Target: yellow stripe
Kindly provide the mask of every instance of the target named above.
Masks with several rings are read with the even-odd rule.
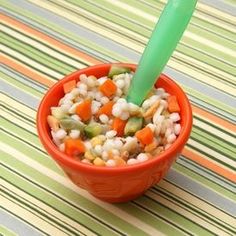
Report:
[[[206,219],[202,219],[194,214],[183,208],[178,206],[178,205],[173,203],[159,195],[157,195],[149,191],[145,194],[167,207],[175,211],[189,219],[205,228],[206,228],[211,231],[218,235],[225,236],[231,235],[216,227],[210,223],[207,222]]]
[[[212,156],[220,161],[221,161],[233,167],[235,167],[236,166],[236,162],[213,150],[209,148],[204,145],[197,142],[190,138],[188,141],[188,145],[189,144],[208,154]]]
[[[31,159],[19,151],[8,145],[3,143],[0,143],[0,150],[4,151],[7,150],[7,151],[12,157],[34,169],[38,171],[67,188],[77,193],[98,205],[113,214],[114,214],[129,223],[140,229],[148,234],[154,235],[158,235],[162,236],[163,234],[161,232],[145,223],[140,220],[134,216],[127,213],[114,205],[106,203],[97,199],[92,196],[86,191],[79,188],[75,188],[75,185],[68,179],[45,167],[39,163]]]
[[[235,221],[234,218],[226,214],[220,210],[219,210],[213,206],[205,202],[183,190],[168,182],[164,180],[160,182],[159,186],[167,190],[171,193],[174,193],[175,196],[184,201],[187,202],[192,205],[195,209],[199,209],[208,214],[208,213],[217,218],[221,221],[221,219],[224,219],[224,222],[228,224],[233,226]]]
[[[224,140],[233,144],[234,142],[233,138],[231,136],[224,132],[221,132],[219,129],[205,123],[205,122],[195,119],[193,121],[194,126],[196,126],[202,128],[203,130],[207,130],[208,132],[213,134],[219,137],[219,138]],[[234,134],[232,130],[226,129],[226,128],[219,125],[217,126],[224,130],[228,132],[233,135]],[[208,122],[211,124],[212,122],[205,117],[200,115],[198,115],[196,116]]]
[[[236,89],[232,87],[225,84],[224,83],[224,82],[217,81],[214,79],[208,76],[203,73],[196,71],[196,69],[193,69],[188,66],[190,65],[185,65],[173,58],[171,59],[173,60],[169,60],[168,65],[169,66],[181,72],[183,72],[189,75],[195,79],[208,84],[211,86],[224,91],[233,96],[235,96],[236,92]]]
[[[23,113],[29,118],[32,120],[35,120],[36,118],[36,111],[32,109],[9,97],[4,94],[0,94],[0,101],[4,101],[4,103],[8,104],[8,105],[16,110],[18,110]]]
[[[188,149],[192,151],[190,152],[192,152],[198,155],[207,160],[213,164],[217,165],[219,167],[224,169],[225,170],[230,171],[230,173],[232,173],[232,169],[231,169],[228,167],[215,160],[214,160],[203,154],[201,152],[194,149],[188,146]],[[219,195],[222,195],[222,197],[227,198],[224,194],[223,196],[223,193]],[[196,181],[195,178],[194,181]],[[205,187],[208,188],[208,186]],[[229,200],[231,199],[229,198],[228,198]]]
[[[19,217],[36,226],[48,234],[53,235],[69,235],[67,234],[63,234],[61,230],[53,226],[52,224],[48,223],[42,219],[40,217],[33,214],[27,209],[25,209],[11,201],[4,197],[5,196],[0,195],[0,201],[3,206],[8,209],[8,211]]]
[[[97,26],[97,25],[79,17],[73,13],[63,8],[54,6],[50,4],[44,0],[39,1],[33,0],[28,0],[31,2],[54,13],[60,15],[69,20],[77,24],[87,28],[92,31],[97,32],[102,35],[105,36],[110,39],[118,42],[131,48],[136,51],[142,51],[143,47],[131,42],[130,43],[130,39],[126,39],[125,40],[124,35],[120,36],[119,33],[116,33],[110,30],[106,29],[101,28]]]
[[[197,65],[197,66],[202,68],[212,73],[220,76],[226,79],[230,82],[232,81],[236,82],[236,77],[224,72],[224,71],[221,70],[203,62],[190,56],[188,56],[178,52],[179,51],[176,51],[172,54],[175,56],[186,62],[190,62],[192,66],[193,65]],[[233,64],[232,66],[234,66]]]
[[[2,26],[1,29],[4,32],[12,36],[18,40],[28,44],[38,49],[43,52],[45,52],[49,55],[56,58],[73,66],[77,68],[82,68],[86,67],[84,65],[80,63],[57,52],[31,39],[11,29],[4,26]]]
[[[45,213],[49,213],[51,216],[55,216],[56,217],[61,221],[65,222],[67,225],[75,228],[87,235],[97,235],[95,234],[79,224],[57,211],[40,201],[33,197],[29,195],[17,188],[10,184],[5,181],[2,182],[4,183],[2,183],[4,187],[10,190],[19,196],[23,199],[30,203],[32,203],[42,209]]]
[[[208,5],[204,4],[200,2],[198,2],[197,7],[200,10],[202,10],[209,14],[210,12],[210,14],[218,16],[218,17],[226,20],[231,24],[236,24],[236,17],[229,14],[225,12],[219,10]]]
[[[18,119],[15,117],[6,112],[4,108],[2,108],[1,111],[1,116],[4,118],[8,119],[13,123],[14,123],[23,128],[33,133],[36,133],[36,129],[35,126],[29,125],[27,125],[29,124],[25,122],[19,119]]]
[[[41,64],[25,56],[20,53],[16,52],[18,51],[13,50],[10,48],[4,45],[1,45],[0,48],[3,51],[9,55],[9,54],[15,58],[18,59],[23,62],[33,67],[45,72],[46,73],[56,78],[62,78],[64,75],[54,71],[54,70],[49,69],[48,67],[44,66]]]

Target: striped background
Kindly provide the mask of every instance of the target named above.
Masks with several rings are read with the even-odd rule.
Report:
[[[134,235],[236,235],[236,150],[235,145],[236,115],[236,0],[205,0],[199,1],[192,20],[176,50],[165,69],[165,73],[173,77],[186,91],[191,101],[194,114],[194,125],[190,139],[178,161],[174,164],[167,177],[158,185],[147,191],[145,195],[131,202],[122,204],[107,204],[92,197],[87,192],[76,187],[68,180],[43,149],[38,139],[35,127],[35,118],[38,104],[48,87],[67,74],[77,69],[104,62],[133,62],[137,63],[158,17],[167,1],[161,0],[50,0],[0,0],[1,10],[1,33],[0,107],[0,165],[1,184],[0,199],[0,234],[5,235]]]

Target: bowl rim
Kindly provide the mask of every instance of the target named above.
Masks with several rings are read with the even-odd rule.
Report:
[[[114,167],[103,167],[92,165],[88,165],[80,162],[69,157],[64,153],[59,150],[53,142],[50,136],[47,131],[46,125],[43,124],[42,119],[45,113],[48,108],[44,107],[46,102],[50,98],[53,91],[64,83],[72,79],[78,78],[80,74],[86,74],[86,72],[92,69],[94,70],[98,70],[102,68],[108,68],[112,65],[118,65],[131,68],[131,70],[135,70],[137,66],[136,64],[124,63],[105,63],[87,67],[83,69],[78,70],[66,76],[57,82],[51,87],[48,90],[42,99],[38,108],[36,120],[37,131],[41,142],[46,150],[53,158],[55,160],[64,166],[84,173],[92,174],[113,175],[117,174],[130,172],[134,172],[148,168],[162,162],[164,159],[168,159],[174,155],[179,154],[178,151],[181,151],[183,147],[187,141],[190,135],[192,127],[192,111],[190,103],[186,95],[180,86],[169,77],[165,74],[161,74],[159,78],[160,78],[173,87],[173,90],[178,91],[183,99],[181,102],[183,105],[186,119],[185,122],[185,126],[181,127],[181,132],[175,142],[166,150],[162,153],[155,157],[147,161],[135,164],[136,165],[130,165]]]

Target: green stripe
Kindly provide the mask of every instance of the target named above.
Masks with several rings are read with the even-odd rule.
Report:
[[[186,211],[190,213],[194,216],[198,217],[205,222],[207,222],[212,225],[219,229],[228,233],[233,232],[235,228],[234,228],[230,225],[224,222],[223,223],[221,218],[215,218],[217,217],[205,211],[200,209],[189,202],[186,202],[186,200],[181,200],[177,195],[176,197],[173,193],[166,191],[165,190],[165,189],[157,187],[158,188],[152,189],[151,188],[150,192],[154,193],[168,201]],[[199,224],[200,227],[206,230],[208,230],[205,226],[205,224]],[[151,194],[147,194],[149,198],[151,198],[154,202],[158,202],[156,200],[149,195]],[[197,223],[191,220],[190,220],[191,223]],[[180,212],[180,216],[181,215],[185,218],[184,213],[183,216]],[[191,229],[191,225],[189,228]],[[176,212],[178,213],[177,209]],[[176,221],[176,219],[173,220]]]
[[[83,38],[78,35],[66,30],[62,27],[58,26],[58,25],[48,21],[30,12],[11,4],[7,2],[4,4],[4,8],[8,9],[13,12],[17,13],[17,14],[28,18],[29,19],[34,21],[41,25],[43,28],[45,27],[66,37],[67,38],[72,40],[80,45],[82,45],[97,52],[101,52],[109,58],[112,58],[118,61],[127,62],[127,58],[124,57],[118,54],[113,51],[109,50]]]
[[[148,192],[147,195],[136,200],[136,204],[144,206],[144,207],[154,215],[157,215],[162,214],[165,218],[165,220],[171,221],[190,232],[192,233],[190,234],[209,235],[214,235],[207,230],[200,226],[195,222],[191,222],[191,220],[186,218],[179,214],[173,211],[169,208],[165,206],[158,202],[154,201],[149,197],[148,196]]]
[[[42,93],[33,87],[31,86],[26,85],[20,82],[14,78],[9,76],[6,74],[0,71],[0,75],[2,80],[4,80],[4,82],[16,88],[21,90],[23,92],[30,94],[32,96],[34,96],[38,98],[40,98],[44,95]]]
[[[131,233],[133,232],[142,233],[141,235],[147,235],[143,231],[131,225],[123,219],[121,219],[102,208],[98,205],[88,200],[77,193],[65,187],[61,184],[53,180],[35,169],[32,173],[32,168],[27,166],[22,162],[20,162],[14,158],[5,153],[4,163],[13,168],[17,170],[17,172],[24,173],[24,176],[26,176],[34,183],[40,186],[40,188],[44,188],[53,192],[53,196],[59,196],[67,204],[61,203],[63,202],[58,203],[57,207],[63,207],[63,212],[67,213],[68,203],[72,204],[74,208],[76,205],[78,209],[69,209],[74,219],[76,219],[81,222],[88,227],[93,229],[97,232],[103,235],[107,235],[104,233],[111,233],[109,235],[113,235],[111,231],[104,227],[105,223],[110,225],[110,228],[114,227],[120,230],[124,230],[124,232]],[[82,220],[86,217],[82,217],[78,212],[79,209],[85,211],[85,214],[91,214],[92,218],[87,217],[85,221]],[[46,193],[44,191],[44,199],[41,199],[42,202],[47,199],[48,203],[52,196],[50,195],[45,196]],[[29,183],[27,184],[26,191],[29,191]],[[20,186],[22,181],[18,181],[17,185]],[[36,188],[34,191],[30,191],[32,193],[36,193]],[[102,227],[102,232],[100,231]]]
[[[184,209],[189,212],[190,212],[194,215],[196,215],[203,220],[219,228],[219,224],[221,228],[227,232],[228,231],[234,232],[235,228],[235,226],[222,221],[222,219],[218,217],[220,216],[210,214],[207,211],[200,209],[184,199],[181,199],[181,195],[180,197],[171,192],[167,191],[163,188],[159,186],[157,186],[153,189],[151,189],[151,193],[152,191],[158,195],[160,195],[165,199]],[[215,208],[216,208],[214,205],[207,203],[208,204]],[[195,196],[190,193],[193,197],[197,197]],[[223,212],[221,209],[217,209],[219,210]],[[155,201],[157,200],[152,199]],[[204,224],[203,227],[204,229]]]
[[[200,143],[200,141],[208,145],[211,149],[216,151],[217,152],[222,154],[222,155],[226,154],[229,159],[236,160],[236,148],[231,145],[226,143],[223,139],[220,139],[215,136],[214,135],[209,133],[206,130],[205,132],[201,129],[199,129],[193,126],[191,136],[192,137],[198,142]]]
[[[229,191],[223,187],[219,186],[217,183],[210,181],[212,180],[206,179],[206,178],[191,170],[177,163],[173,163],[175,164],[171,167],[175,170],[181,173],[185,176],[200,184],[200,185],[207,186],[207,188],[208,188],[222,196],[226,197],[231,200],[236,202],[236,198],[235,194],[230,191]]]
[[[205,150],[205,148],[202,149],[197,146],[196,146],[193,144],[187,144],[189,147],[198,152],[204,155],[205,156],[206,156],[212,160],[213,160],[221,164],[225,167],[227,167],[232,170],[230,171],[235,171],[236,169],[235,167],[227,163],[227,159],[226,161],[224,161],[220,159],[215,157],[213,153],[208,152],[208,150]],[[198,141],[198,144],[200,144],[210,149],[211,150],[209,146],[200,140],[197,140],[192,137],[191,138],[192,140],[196,142]]]
[[[0,235],[7,236],[17,236],[17,234],[9,229],[5,227],[2,225],[0,225]]]
[[[202,166],[196,162],[190,159],[188,159],[188,157],[182,154],[181,155],[176,161],[179,164],[186,167],[191,170],[198,173],[201,176],[225,188],[231,192],[234,193],[236,193],[235,186],[235,184],[231,181],[222,176],[219,175],[210,169],[209,169],[206,167]],[[202,198],[201,201],[203,201]]]
[[[117,22],[113,20],[117,17],[113,14],[108,12],[108,9],[104,10],[94,6],[98,4],[94,4],[88,5],[90,4],[81,0],[80,1],[70,0],[70,2],[75,4],[75,5],[79,7],[83,7],[85,9],[90,12],[93,12],[93,14],[98,15],[109,20],[110,21],[114,21],[116,24]],[[232,49],[234,48],[234,44],[228,41],[216,36],[213,38],[211,33],[210,33],[199,28],[189,26],[189,31],[191,31],[198,35],[202,35],[209,40],[214,41],[215,39],[215,42],[220,44]],[[186,43],[190,46],[194,46],[197,48],[201,48],[204,52],[206,48],[210,52],[214,52],[213,55],[217,55],[216,51],[205,45],[195,43],[197,42],[195,41],[187,42],[186,38],[182,38],[182,42]],[[144,5],[140,4],[139,2],[130,0],[128,4],[138,9],[143,9]],[[137,15],[134,14],[133,17],[128,10],[126,16],[131,16],[133,21],[137,20]],[[119,12],[121,17],[124,14],[125,10],[120,8],[118,8],[115,13]],[[226,54],[225,56],[227,61],[228,60],[230,64],[234,58]],[[157,15],[156,11],[154,11],[150,7],[150,12],[152,11],[151,15],[155,16]],[[150,29],[153,29],[153,23],[149,22],[149,24],[145,24],[145,26],[150,26]],[[118,23],[122,25],[124,28],[128,27],[126,23],[121,24],[119,21]],[[220,52],[218,54],[219,58],[222,58],[222,53],[224,54],[224,52]],[[132,31],[135,27],[132,26],[128,28]],[[138,31],[139,35],[142,31],[143,34],[143,29],[142,29]],[[149,33],[145,36],[147,37],[151,34]],[[105,2],[102,2],[102,7],[104,3]],[[146,8],[144,12],[147,12]],[[110,5],[110,7],[112,3],[111,1]],[[93,7],[90,6],[93,5]],[[97,0],[96,3],[98,2]],[[140,5],[139,7],[137,6]]]
[[[14,134],[4,132],[2,135],[3,135],[5,143],[11,146],[17,150],[21,150],[21,152],[33,160],[48,168],[61,175],[63,175],[63,171],[58,167],[53,159],[45,153],[41,151],[44,149],[40,146],[41,149],[36,148],[32,146],[32,142],[30,138],[32,138],[30,133],[28,133],[28,139],[26,140],[20,136],[19,137]],[[21,129],[21,132],[28,132],[25,130]],[[14,126],[15,129],[20,129],[16,126]],[[13,130],[10,131],[13,132]],[[1,121],[2,123],[2,118]]]
[[[36,49],[33,47],[20,42],[20,41],[13,38],[3,33],[1,37],[2,39],[2,45],[3,43],[6,47],[7,46],[13,50],[18,52],[35,61],[59,73],[66,74],[68,74],[76,69],[77,68],[68,65],[58,60],[54,57],[50,56],[45,53],[44,53],[38,49]]]
[[[205,102],[207,106],[207,104],[208,104],[221,110],[223,114],[226,112],[232,114],[230,115],[234,116],[236,112],[236,109],[235,108],[228,105],[219,100],[212,98],[211,97],[199,92],[199,91],[193,89],[193,88],[186,86],[181,83],[179,83],[183,89],[187,92],[189,96],[197,98],[197,100],[201,100]]]
[[[26,210],[30,212],[37,217],[52,225],[56,228],[67,234],[69,233],[69,235],[73,235],[79,231],[80,230],[76,229],[72,226],[67,227],[67,223],[62,221],[63,220],[59,219],[54,215],[50,214],[50,212],[46,211],[33,203],[28,201],[21,196],[11,191],[10,189],[5,188],[2,190],[2,194],[4,195],[15,204]]]

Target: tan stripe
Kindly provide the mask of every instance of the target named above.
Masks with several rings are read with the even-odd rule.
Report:
[[[46,46],[42,45],[42,44],[35,41],[11,29],[4,26],[2,26],[1,29],[4,32],[12,36],[18,40],[28,44],[29,45],[30,45],[49,55],[67,63],[77,68],[83,68],[86,67],[82,64],[57,52],[53,50]]]
[[[228,29],[229,31],[236,32],[232,24],[235,24],[235,17],[229,14],[216,9],[203,3],[201,3],[198,1],[196,8],[197,9],[194,13],[194,16],[209,22],[212,24],[217,25],[225,29]],[[211,16],[212,15],[218,17],[218,18],[226,20],[228,23],[228,24]],[[161,2],[166,4],[167,1],[165,0],[158,0]],[[205,13],[201,13],[200,11],[197,10],[200,10],[204,12]]]
[[[206,146],[195,141],[190,138],[188,141],[188,145],[189,144],[208,154],[212,156],[218,160],[223,162],[233,167],[235,167],[236,166],[236,162],[232,160],[227,157],[224,156],[217,152],[212,149],[211,149]]]
[[[11,115],[8,115],[10,114],[6,112],[4,108],[1,108],[1,116],[7,119],[8,118],[11,122],[16,124],[25,129],[33,133],[36,133],[36,128],[34,127],[31,126],[33,125],[28,125],[28,123],[26,123],[26,122],[19,119]]]
[[[4,103],[8,104],[13,108],[17,110],[18,110],[23,113],[29,118],[34,121],[36,118],[36,111],[32,109],[9,97],[4,94],[0,94],[0,101],[4,101]]]
[[[89,21],[78,16],[70,11],[67,11],[66,9],[59,7],[53,5],[44,0],[39,1],[35,0],[28,0],[31,2],[56,14],[60,15],[69,20],[75,23],[87,28],[92,31],[97,32],[102,35],[112,40],[114,40],[118,42],[131,48],[136,51],[142,51],[143,47],[138,45],[135,43],[130,42],[130,40],[123,37],[121,37],[119,33],[116,33],[107,29],[103,29],[103,28],[97,26],[97,24],[90,22]]]
[[[136,39],[145,43],[148,41],[147,38],[139,34],[132,31],[112,22],[105,19],[101,17],[83,9],[63,0],[53,0],[53,2],[59,3],[64,6],[72,10],[72,9],[75,10],[82,15],[92,19],[97,22],[101,22],[103,25],[110,26],[110,28],[115,29],[119,31],[124,33],[124,38],[126,35],[130,35]]]
[[[232,82],[230,81],[236,82],[236,80],[235,76],[230,75],[230,74],[223,71],[215,67],[198,60],[190,56],[188,56],[178,52],[179,51],[175,51],[173,54],[175,56],[186,62],[190,62],[193,65],[195,65],[206,70],[206,71],[210,71],[213,74],[215,74],[222,77],[230,82]],[[233,63],[232,66],[234,66]]]
[[[145,194],[159,202],[165,206],[178,213],[198,224],[207,229],[218,235],[226,236],[231,234],[228,234],[222,230],[218,228],[212,224],[206,221],[208,219],[203,219],[199,217],[193,213],[188,211],[189,210],[184,209],[176,204],[173,203],[159,195],[157,195],[149,191]],[[170,220],[169,218],[168,220]]]
[[[27,77],[45,85],[50,87],[51,86],[55,83],[55,81],[49,77],[48,77],[37,71],[37,72],[33,70],[32,69],[31,67],[24,64],[15,59],[11,58],[12,57],[5,55],[7,54],[0,53],[0,62],[8,66],[18,72],[22,74],[27,76]]]
[[[233,144],[234,142],[233,138],[229,135],[226,133],[219,130],[219,129],[205,123],[205,122],[195,119],[194,118],[193,123],[194,125],[203,129],[203,130],[207,130],[208,132],[213,134],[217,136],[221,139],[225,140]],[[207,121],[211,124],[212,123],[210,119],[209,121],[205,116],[200,116],[202,115],[197,114],[197,116],[205,121]],[[225,128],[220,126],[221,125],[216,125],[219,127],[233,135],[234,133],[234,132]]]
[[[201,72],[195,70],[197,69],[193,69],[177,60],[173,58],[171,59],[173,60],[169,60],[168,65],[169,66],[174,69],[180,71],[182,74],[183,72],[189,75],[195,79],[208,84],[211,86],[226,92],[233,96],[235,96],[236,92],[236,89],[230,86],[229,86],[223,82],[217,81],[214,79],[208,76],[205,73]]]
[[[52,225],[53,224],[48,223],[39,217],[33,214],[27,209],[25,209],[9,200],[3,196],[1,194],[0,197],[0,201],[3,206],[10,212],[11,212],[17,216],[36,226],[42,230],[43,231],[50,235],[61,235],[61,236],[65,235],[65,236],[69,234],[62,233],[61,230],[58,229]]]
[[[202,10],[209,14],[215,15],[221,18],[226,20],[230,23],[232,24],[236,24],[236,17],[229,14],[225,12],[219,10],[213,7],[200,2],[198,2],[197,7],[198,5],[198,9]]]
[[[187,37],[198,42],[198,43],[202,43],[203,45],[207,45],[209,47],[213,48],[213,49],[221,52],[225,54],[227,54],[233,57],[236,57],[236,52],[230,49],[231,48],[224,47],[224,46],[214,42],[214,41],[206,39],[207,38],[202,37],[199,35],[197,35],[189,31],[187,31],[183,34]]]
[[[3,143],[0,143],[0,150],[4,151],[8,150],[6,151],[13,157],[34,169],[40,172],[55,181],[67,188],[77,193],[98,205],[113,214],[114,214],[127,222],[149,234],[154,235],[158,235],[162,236],[163,234],[161,232],[145,223],[140,220],[134,216],[127,213],[114,205],[103,202],[97,199],[92,196],[86,191],[79,188],[75,188],[75,185],[71,183],[68,178],[61,176],[55,172],[45,167],[39,163],[31,159],[30,158],[19,151],[8,145]]]
[[[232,182],[236,182],[236,172],[231,169],[228,167],[211,158],[196,150],[188,146],[189,147],[184,148],[184,149],[182,152],[183,154],[187,154],[187,158],[196,162],[197,161],[199,165],[203,165],[203,166],[220,175],[232,181]],[[202,158],[200,160],[195,160],[197,159],[193,157],[196,155]],[[191,154],[188,154],[190,150]],[[224,197],[226,197],[222,194],[220,194]],[[225,172],[222,174],[223,170]],[[214,167],[211,166],[214,165]],[[195,178],[194,180],[196,181]],[[202,162],[206,162],[204,163]],[[206,163],[207,162],[207,165]]]
[[[67,226],[76,228],[77,229],[87,235],[97,235],[95,234],[84,227],[57,211],[40,201],[33,197],[29,195],[17,188],[10,184],[5,181],[2,182],[2,183],[4,187],[10,190],[16,194],[16,195],[20,196],[22,200],[29,202],[27,203],[32,203],[38,207],[42,209],[39,210],[42,210],[49,215],[57,217],[60,221],[63,221],[62,225],[63,224],[67,223]]]
[[[101,63],[100,61],[84,53],[57,40],[29,26],[6,15],[2,14],[0,14],[0,15],[2,22],[8,26],[17,30],[23,32],[33,38],[43,42],[47,45],[56,49],[63,52],[65,54],[74,58],[75,59],[80,58],[85,64],[92,65]]]
[[[36,68],[56,78],[60,78],[63,77],[63,74],[61,74],[52,70],[45,66],[25,56],[20,53],[16,52],[18,51],[13,50],[10,48],[4,45],[0,45],[0,49],[6,53],[9,54],[15,58],[20,60],[29,65],[32,67]]]
[[[220,221],[223,219],[225,223],[226,223],[233,226],[234,224],[234,218],[228,215],[211,205],[205,202],[183,190],[164,180],[159,183],[159,186],[174,194],[177,198],[182,200],[183,202],[187,202],[192,205],[193,208],[197,210],[199,209],[206,213],[207,215],[209,214],[215,217]]]

